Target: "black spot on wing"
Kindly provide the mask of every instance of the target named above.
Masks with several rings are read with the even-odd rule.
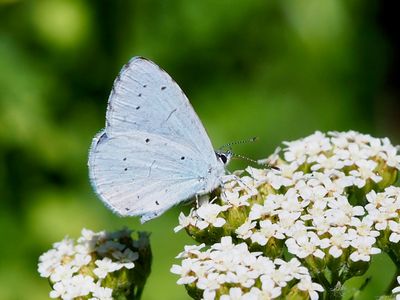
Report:
[[[146,138],[145,141],[147,143],[149,143],[150,139],[148,138]]]
[[[166,88],[166,86],[162,86],[161,89],[161,90],[165,90]]]
[[[136,106],[136,108],[134,109],[139,110],[140,108],[140,106]]]
[[[105,131],[104,131],[99,138],[98,138],[95,146],[99,146],[97,145],[104,143],[108,138],[108,137]]]
[[[176,108],[172,110],[169,114],[167,118],[164,122],[167,122],[172,115],[177,111],[177,108]]]

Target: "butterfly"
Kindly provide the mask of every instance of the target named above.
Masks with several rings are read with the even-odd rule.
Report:
[[[215,151],[201,122],[187,98],[175,81],[163,70],[151,61],[141,57],[134,57],[123,67],[115,81],[108,102],[105,128],[94,137],[90,150],[88,164],[91,183],[100,198],[112,211],[122,216],[141,216],[141,222],[145,222],[160,215],[171,207],[195,196],[207,193],[217,188],[221,183],[221,179],[225,173],[225,168],[231,157],[231,152]]]

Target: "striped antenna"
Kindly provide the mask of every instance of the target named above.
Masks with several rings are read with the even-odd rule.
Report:
[[[245,160],[256,164],[260,164],[257,161],[242,155],[238,154],[232,153],[232,158],[235,159],[240,159]]]
[[[251,138],[246,140],[242,140],[228,143],[220,147],[219,149],[227,148],[227,147],[231,148],[232,145],[234,145],[248,143],[256,142],[258,139],[258,137],[253,137]]]
[[[242,159],[251,162],[260,166],[263,166],[269,169],[280,170],[278,167],[272,165],[267,162],[262,163],[260,162],[247,157],[239,154],[232,153],[232,158],[235,159]]]

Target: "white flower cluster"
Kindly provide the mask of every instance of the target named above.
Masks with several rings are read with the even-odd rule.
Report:
[[[108,233],[104,231],[96,233],[87,229],[83,229],[76,244],[74,240],[67,237],[61,241],[53,244],[53,249],[46,252],[39,257],[38,271],[42,277],[48,278],[52,284],[53,289],[50,293],[50,298],[73,299],[86,296],[88,297],[84,299],[99,300],[112,300],[113,289],[102,285],[102,281],[111,273],[124,268],[131,269],[135,266],[135,262],[139,257],[138,253],[131,250],[132,246],[124,244],[123,240],[131,240],[131,231],[127,229],[111,233]]]
[[[350,250],[352,261],[369,261],[371,255],[381,252],[374,245],[380,232],[388,227],[392,230],[391,241],[396,243],[400,238],[400,226],[397,212],[400,208],[400,189],[392,186],[388,187],[381,193],[376,193],[373,188],[379,189],[378,184],[386,178],[395,178],[400,167],[400,158],[396,147],[392,146],[388,139],[379,139],[351,131],[343,133],[333,132],[326,135],[319,132],[300,140],[284,143],[288,146],[283,151],[283,160],[276,153],[269,161],[280,169],[263,169],[247,168],[248,176],[238,177],[226,183],[221,189],[220,202],[205,203],[196,210],[192,210],[189,216],[179,215],[180,224],[175,230],[191,227],[201,230],[211,227],[222,227],[226,221],[224,217],[231,209],[243,206],[248,207],[248,215],[244,222],[238,226],[233,235],[250,243],[256,243],[264,247],[272,239],[284,240],[289,251],[301,259],[311,255],[322,259],[327,253],[336,258],[342,255],[345,249]],[[362,188],[366,188],[362,199],[353,199]],[[263,189],[269,190],[263,194]]]
[[[223,300],[238,299],[252,300],[263,299],[276,299],[282,295],[282,289],[296,289],[307,294],[310,299],[318,299],[318,292],[323,291],[322,286],[313,282],[306,268],[302,266],[295,257],[288,262],[278,259],[272,260],[264,256],[259,252],[249,252],[247,243],[234,244],[231,237],[222,237],[221,242],[213,245],[205,251],[201,251],[205,246],[204,244],[197,246],[186,246],[184,251],[177,256],[183,259],[182,265],[174,265],[170,271],[181,276],[177,284],[184,284],[202,291],[202,296],[204,300],[219,299]]]
[[[377,242],[396,243],[400,242],[400,188],[394,186],[400,167],[400,156],[397,148],[393,146],[387,138],[381,139],[351,131],[349,132],[332,132],[325,134],[319,132],[300,140],[284,143],[286,148],[278,150],[266,161],[275,168],[259,169],[248,167],[245,174],[240,177],[231,175],[211,201],[206,201],[196,209],[192,209],[188,217],[181,213],[176,231],[184,228],[196,241],[212,244],[222,236],[231,236],[248,244],[251,249],[262,251],[266,256],[279,257],[286,250],[307,265],[308,259],[329,261],[337,259],[348,264],[356,262],[369,262],[372,255],[382,252]]]

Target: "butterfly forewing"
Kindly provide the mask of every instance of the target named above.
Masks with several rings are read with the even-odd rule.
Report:
[[[200,156],[202,156],[207,160],[215,159],[210,155],[213,151],[212,145],[203,126],[184,93],[173,79],[163,70],[152,62],[143,58],[137,57],[132,59],[123,68],[115,81],[109,100],[107,112],[107,124],[106,131],[111,136],[116,133],[137,131],[143,131],[155,134],[163,135],[175,140],[180,140],[181,143],[189,145],[198,150]]]

